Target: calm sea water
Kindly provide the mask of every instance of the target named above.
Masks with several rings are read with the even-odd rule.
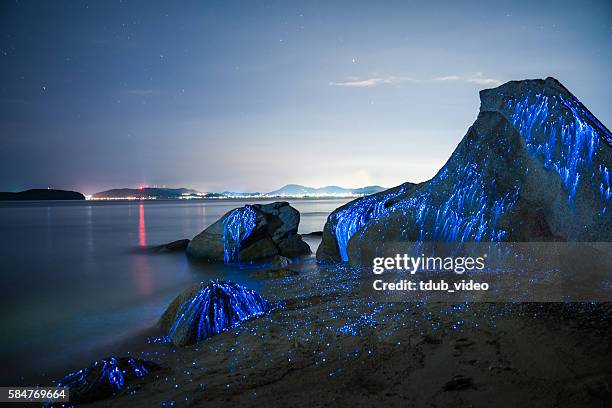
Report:
[[[245,201],[226,200],[220,201],[76,202],[34,202],[22,203],[0,202],[0,269],[3,291],[0,301],[3,317],[1,357],[2,365],[1,375],[2,385],[33,384],[66,368],[76,368],[113,350],[113,346],[154,326],[170,301],[190,283],[217,278],[229,279],[256,289],[259,283],[248,278],[250,271],[218,264],[204,264],[189,262],[183,253],[153,255],[139,252],[138,248],[165,243],[182,238],[191,238],[231,209],[244,205]],[[349,200],[292,200],[291,204],[301,212],[300,234],[322,230],[328,214]],[[314,253],[316,241],[310,241]]]

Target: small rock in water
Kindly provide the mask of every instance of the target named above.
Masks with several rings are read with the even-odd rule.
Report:
[[[189,239],[180,239],[182,240],[178,240],[162,245],[161,245],[155,248],[157,252],[171,252],[184,251],[187,247],[190,241]]]
[[[270,269],[272,270],[283,269],[285,268],[293,262],[288,258],[280,255],[276,255],[272,260]]]

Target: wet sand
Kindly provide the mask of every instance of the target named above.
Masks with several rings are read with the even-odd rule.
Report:
[[[612,397],[612,308],[610,303],[591,304],[563,303],[478,303],[462,304],[415,302],[389,303],[365,299],[358,289],[360,277],[349,269],[332,267],[314,267],[311,259],[298,276],[266,281],[263,292],[268,298],[284,302],[283,308],[191,347],[177,348],[167,344],[149,344],[133,355],[152,359],[165,368],[113,398],[97,402],[91,406],[147,407],[154,406],[224,406],[307,407],[316,406],[519,407],[603,407]]]

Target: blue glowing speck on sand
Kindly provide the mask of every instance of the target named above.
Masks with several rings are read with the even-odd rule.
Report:
[[[130,381],[143,378],[151,371],[158,369],[159,367],[153,363],[142,360],[129,357],[116,358],[115,356],[97,361],[88,367],[71,373],[66,376],[55,385],[59,387],[68,387],[70,390],[70,403],[81,403],[90,402],[111,396],[124,389]]]
[[[599,188],[603,202],[603,213],[608,204],[610,197],[608,168],[602,165],[595,172],[594,159],[602,140],[609,145],[612,143],[612,134],[574,97],[565,97],[561,95],[547,95],[537,92],[527,92],[521,99],[509,98],[506,103],[510,119],[526,142],[528,151],[533,157],[542,159],[545,168],[553,170],[561,177],[570,205],[574,200],[580,183],[592,180],[595,188]],[[563,113],[551,115],[551,111]]]
[[[246,204],[246,206],[232,210],[223,221],[223,231],[222,236],[224,247],[224,261],[227,263],[237,260],[238,255],[242,241],[250,235],[256,226],[256,213],[252,206]]]
[[[168,336],[175,344],[182,343],[177,337],[181,336],[198,342],[229,329],[251,318],[260,316],[272,310],[273,306],[259,294],[252,290],[232,282],[227,282],[216,280],[211,282],[196,293],[193,297],[182,304],[178,310],[176,319],[170,329]]]

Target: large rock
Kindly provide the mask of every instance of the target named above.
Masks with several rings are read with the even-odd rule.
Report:
[[[476,120],[442,169],[429,181],[416,185],[407,183],[390,190],[355,200],[333,212],[328,218],[317,258],[323,260],[344,260],[359,265],[362,253],[373,257],[385,243],[400,242],[561,241],[611,241],[612,225],[607,207],[611,198],[610,175],[612,134],[569,91],[553,78],[542,80],[511,81],[497,88],[480,91],[481,109]]]
[[[242,262],[272,257],[278,255],[293,257],[311,253],[310,248],[297,233],[300,219],[300,213],[286,202],[277,202],[265,205],[255,204],[237,208],[229,212],[194,238],[187,247],[187,254],[192,257],[210,260],[222,260],[226,262]]]
[[[162,316],[160,323],[163,330],[167,332],[170,339],[175,345],[180,346],[190,345],[222,332],[246,320],[259,316],[273,309],[272,305],[256,292],[232,282],[214,281],[206,284],[202,283],[189,288],[179,295],[169,306]]]

